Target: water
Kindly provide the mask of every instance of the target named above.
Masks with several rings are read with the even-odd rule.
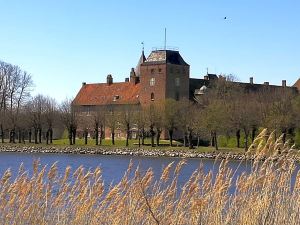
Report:
[[[57,162],[58,172],[60,175],[64,173],[66,166],[70,165],[73,171],[82,165],[86,169],[90,169],[92,170],[99,166],[102,170],[103,174],[102,176],[106,186],[110,184],[119,182],[123,176],[131,160],[132,160],[135,169],[139,165],[142,171],[146,171],[150,166],[153,170],[156,178],[160,177],[163,168],[171,162],[179,163],[182,159],[178,158],[158,157],[124,156],[118,156],[114,155],[112,156],[96,155],[62,154],[47,154],[25,153],[10,153],[2,152],[0,155],[0,176],[1,178],[6,169],[10,168],[14,178],[17,175],[20,164],[23,163],[26,171],[32,174],[33,161],[39,159],[41,165],[48,165],[48,170],[53,163]],[[220,161],[215,162],[215,160],[203,159],[187,159],[187,163],[183,168],[180,174],[178,182],[180,188],[186,181],[187,181],[195,170],[202,164],[205,173],[211,170],[215,173],[218,169]],[[243,172],[249,173],[251,169],[251,162],[239,161],[233,160],[229,162],[229,166],[236,171],[235,178]],[[297,169],[299,171],[299,165]]]

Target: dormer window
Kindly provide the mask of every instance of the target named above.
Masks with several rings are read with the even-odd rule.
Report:
[[[120,98],[119,95],[115,95],[114,97],[113,95],[113,101],[116,101]]]

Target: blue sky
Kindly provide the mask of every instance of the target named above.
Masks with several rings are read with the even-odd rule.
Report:
[[[272,84],[281,84],[281,79],[286,79],[288,84],[292,85],[300,76],[300,1],[280,0],[231,0],[181,1],[177,0],[153,1],[134,0],[120,1],[112,0],[108,1],[50,0],[46,1],[34,0],[19,1],[13,0],[0,0],[0,60],[21,66],[25,70],[32,74],[35,85],[34,94],[40,93],[51,96],[60,101],[68,97],[75,97],[83,81],[90,83],[105,82],[107,74],[111,73],[116,81],[122,81],[129,76],[130,68],[135,66],[141,53],[141,42],[145,42],[145,52],[147,56],[154,47],[164,46],[164,28],[167,27],[167,45],[178,47],[180,52],[186,61],[191,67],[191,77],[202,77],[206,72],[207,66],[210,73],[234,74],[241,81],[248,82],[250,76],[254,76],[254,82],[261,83],[268,81]],[[226,16],[227,20],[222,19]]]

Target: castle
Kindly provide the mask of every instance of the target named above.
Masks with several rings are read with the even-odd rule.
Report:
[[[130,78],[125,78],[125,82],[113,82],[113,78],[111,74],[107,75],[107,83],[100,83],[88,84],[84,82],[73,102],[74,106],[82,107],[81,111],[91,111],[96,106],[114,104],[114,105],[131,104],[139,104],[143,106],[147,105],[154,101],[158,101],[170,98],[177,100],[184,98],[193,99],[196,94],[201,94],[201,88],[204,89],[211,81],[220,78],[214,74],[206,74],[203,79],[190,78],[190,66],[184,60],[178,51],[172,50],[162,50],[153,50],[147,58],[146,58],[143,50],[136,67],[131,69],[130,74]],[[252,76],[249,83],[240,83],[243,84],[247,84],[257,88],[268,85],[268,81],[263,84],[254,84]],[[300,78],[293,86],[299,90],[300,90]],[[282,80],[282,86],[286,86],[286,81]],[[281,86],[269,85],[275,87],[279,87]]]
[[[146,59],[143,50],[136,67],[131,69],[129,78],[125,78],[125,82],[113,82],[113,78],[111,74],[107,75],[107,83],[101,83],[88,84],[84,82],[73,102],[73,106],[77,108],[77,111],[88,114],[93,111],[97,110],[97,107],[112,105],[117,106],[121,106],[125,104],[129,104],[141,106],[147,106],[152,102],[159,101],[171,98],[177,100],[186,98],[191,100],[196,99],[199,95],[203,94],[212,80],[219,79],[220,76],[213,74],[206,74],[203,79],[190,78],[190,66],[185,61],[177,50],[158,49],[152,51]],[[282,86],[269,85],[268,81],[263,84],[254,84],[252,76],[249,83],[239,83],[239,84],[256,89],[267,86],[275,88],[286,87],[286,81],[282,80]],[[300,90],[300,78],[295,84],[293,88]]]

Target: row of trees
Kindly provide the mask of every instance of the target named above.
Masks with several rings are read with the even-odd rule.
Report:
[[[53,141],[53,126],[62,129],[67,129],[70,144],[75,144],[79,131],[87,143],[89,133],[95,140],[95,145],[101,144],[107,130],[109,130],[112,141],[114,145],[116,132],[122,131],[126,138],[126,145],[130,144],[129,139],[135,132],[140,145],[144,144],[145,137],[151,137],[151,146],[160,145],[161,137],[170,139],[170,145],[173,145],[173,139],[181,139],[184,145],[192,148],[194,143],[199,146],[201,140],[206,140],[218,150],[218,135],[236,136],[237,147],[241,146],[241,137],[244,137],[243,144],[247,150],[250,141],[254,138],[260,127],[266,127],[284,134],[284,140],[287,134],[292,134],[300,123],[300,98],[294,89],[283,87],[245,85],[234,82],[232,78],[216,79],[201,95],[197,95],[194,102],[183,98],[179,101],[168,99],[162,102],[154,101],[151,105],[142,108],[138,105],[130,105],[84,106],[72,107],[72,100],[66,100],[60,104],[50,97],[39,95],[33,97],[29,96],[33,86],[31,75],[17,67],[0,61],[0,136],[3,143],[7,137],[10,142],[22,142],[26,139],[30,142],[41,143],[44,138],[47,144]]]
[[[15,143],[17,138],[20,143],[25,141],[25,138],[31,142],[33,138],[35,143],[41,143],[43,134],[44,134],[47,143],[52,143],[53,135],[53,125],[60,126],[61,122],[64,121],[64,104],[58,105],[55,100],[47,96],[39,95],[32,97],[30,96],[33,87],[33,83],[31,75],[17,66],[0,61],[0,134],[1,142],[5,143],[5,138],[9,139],[9,142]]]

